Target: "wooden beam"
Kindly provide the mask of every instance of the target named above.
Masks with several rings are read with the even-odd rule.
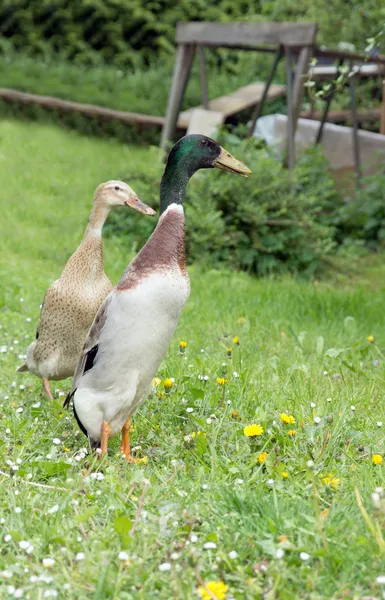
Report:
[[[359,53],[352,53],[335,49],[322,49],[316,46],[313,53],[315,57],[335,59],[335,60],[340,58],[348,60],[359,61],[366,61],[370,63],[373,63],[385,65],[385,56],[381,55],[375,56],[370,56],[370,58],[367,54]]]
[[[206,61],[203,47],[198,47],[198,51],[200,66],[200,78],[202,94],[202,104],[205,110],[209,110],[208,99],[208,87],[207,78]]]
[[[349,108],[348,110],[332,111],[329,112],[327,117],[326,122],[337,124],[346,122],[351,120],[351,111]],[[357,111],[357,119],[359,122],[380,120],[381,116],[381,109],[368,109],[370,110]],[[322,119],[322,112],[301,112],[298,117],[312,120],[316,120],[318,121]],[[384,118],[385,120],[385,113]]]
[[[308,73],[313,81],[317,81],[334,80],[338,75],[338,67],[335,65],[317,65],[310,68]],[[385,66],[369,63],[367,64],[357,64],[353,65],[352,70],[354,72],[355,76],[361,79],[381,76],[384,72]]]
[[[0,98],[8,102],[14,102],[24,105],[38,105],[44,108],[56,110],[64,112],[74,112],[83,114],[89,117],[110,120],[116,120],[128,124],[135,124],[146,127],[156,126],[160,127],[164,125],[165,119],[161,117],[114,110],[95,105],[85,104],[60,99],[55,97],[32,94],[6,88],[0,88]]]
[[[292,56],[290,47],[286,46],[285,49],[286,82],[287,98],[287,164],[290,171],[293,171],[295,164],[295,121],[294,116],[293,93],[292,68]],[[293,181],[291,181],[291,188],[293,192],[294,186]]]
[[[312,50],[310,47],[303,47],[300,52],[297,61],[293,85],[293,116],[294,134],[296,129],[296,124],[301,105],[304,89],[304,84],[307,77]]]
[[[291,22],[275,23],[228,23],[206,22],[177,23],[176,44],[193,44],[211,47],[219,47],[246,48],[253,49],[262,44],[281,45],[297,47],[307,45],[313,45],[316,32],[316,24],[308,23],[295,23]]]

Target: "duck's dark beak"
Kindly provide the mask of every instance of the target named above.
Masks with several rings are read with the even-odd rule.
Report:
[[[130,207],[139,212],[147,215],[154,216],[156,213],[153,209],[141,201],[138,196],[134,195],[130,195],[129,199],[125,202],[125,205]]]
[[[246,177],[251,174],[251,170],[244,164],[235,158],[227,151],[221,147],[221,152],[218,158],[213,162],[213,166],[242,176]]]

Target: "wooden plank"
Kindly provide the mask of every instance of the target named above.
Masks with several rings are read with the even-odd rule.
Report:
[[[57,110],[64,112],[76,112],[91,117],[118,121],[129,124],[133,123],[142,126],[163,126],[165,122],[165,118],[161,117],[114,110],[99,106],[63,100],[55,97],[32,94],[6,88],[0,88],[0,98],[6,101],[27,105],[31,105],[36,104],[45,108]]]
[[[296,46],[313,45],[317,26],[311,23],[295,23],[291,22],[275,23],[228,23],[206,22],[177,23],[176,44],[193,44],[211,47],[234,47],[255,49],[258,45],[265,44]]]
[[[350,108],[349,110],[331,111],[329,112],[327,118],[327,122],[335,123],[335,124],[348,122],[352,117]],[[359,122],[380,120],[381,114],[381,109],[372,109],[357,112],[357,118]],[[298,117],[313,120],[322,120],[322,112],[301,112]]]
[[[192,111],[187,131],[187,135],[192,134],[202,134],[211,137],[215,136],[218,126],[222,125],[225,119],[223,113],[217,111],[213,111],[197,108]]]
[[[214,111],[222,113],[225,119],[245,109],[255,105],[262,99],[265,83],[255,83],[240,88],[230,94],[209,101],[209,107],[210,111]],[[189,109],[179,114],[178,127],[188,127],[193,110],[197,108],[203,108],[202,105]],[[267,99],[274,99],[285,95],[285,86],[272,84],[267,95]]]
[[[315,47],[313,53],[314,56],[323,58],[338,59],[340,58],[348,60],[357,61],[368,61],[368,54],[353,53],[340,50],[336,49],[326,49]],[[379,55],[377,56],[370,56],[370,63],[373,63],[385,65],[385,55]]]

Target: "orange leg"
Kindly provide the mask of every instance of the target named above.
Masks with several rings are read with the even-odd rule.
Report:
[[[43,386],[43,390],[47,397],[52,401],[53,401],[53,397],[51,392],[49,380],[47,378],[43,378],[42,380]]]
[[[122,429],[122,435],[121,450],[125,457],[128,462],[132,462],[134,463],[138,461],[131,456],[130,449],[130,441],[129,437],[131,422],[131,417],[129,417],[124,425]]]
[[[108,445],[108,440],[111,432],[111,428],[109,424],[105,421],[102,421],[101,432],[101,451],[100,458],[101,460],[106,453],[107,453]]]

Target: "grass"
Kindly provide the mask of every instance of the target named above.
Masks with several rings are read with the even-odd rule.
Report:
[[[166,111],[169,87],[165,82],[171,83],[175,57],[160,61],[150,68],[137,68],[125,71],[108,65],[82,66],[57,58],[35,59],[19,53],[13,52],[9,54],[0,56],[0,66],[2,73],[1,86],[43,95],[50,95],[69,100],[99,105],[118,110],[163,116]],[[220,69],[210,66],[208,74],[210,100],[250,83],[250,76],[257,80],[262,77],[267,69],[265,58],[261,70],[246,56],[245,68],[230,74],[226,68],[226,64]],[[192,76],[186,91],[185,108],[201,104],[201,94],[198,59],[195,60]]]
[[[160,60],[149,68],[139,68],[124,71],[113,66],[102,65],[84,66],[71,63],[60,58],[32,58],[22,53],[10,51],[0,56],[1,83],[3,87],[36,94],[52,96],[67,100],[103,106],[113,109],[159,116],[165,116],[174,63],[173,58]],[[159,126],[148,128],[138,134],[137,128],[117,121],[102,121],[98,118],[91,118],[75,113],[61,113],[55,110],[48,110],[35,105],[21,105],[0,100],[0,118],[20,118],[43,122],[49,122],[77,130],[87,135],[103,136],[108,135],[125,142],[129,140],[133,143],[144,140],[158,145],[160,132]],[[243,68],[238,69],[233,65],[234,73],[229,73],[226,57],[232,56],[234,60],[234,52],[227,52],[222,59],[223,64],[220,69],[209,61],[208,69],[209,99],[229,93],[240,87],[250,83],[250,77],[254,80],[263,80],[268,70],[270,62],[263,58],[263,62],[257,64],[244,54]],[[196,58],[184,98],[183,109],[201,104],[201,92],[198,61]],[[282,112],[283,108],[282,98],[266,104],[265,112]]]
[[[123,176],[129,166],[139,175],[157,158],[157,151],[92,140],[46,126],[0,122],[0,175],[2,186],[0,233],[1,254],[0,413],[1,598],[21,597],[34,600],[49,597],[72,599],[194,599],[202,582],[224,581],[228,588],[226,600],[349,598],[379,598],[383,591],[375,578],[385,574],[383,528],[385,511],[384,498],[370,498],[376,487],[384,485],[384,466],[372,464],[372,453],[384,456],[385,422],[383,399],[385,330],[383,268],[377,264],[359,277],[326,283],[300,283],[292,279],[258,280],[232,272],[190,270],[192,293],[158,377],[175,379],[170,393],[164,394],[161,382],[133,420],[132,443],[142,464],[128,465],[119,457],[119,439],[111,441],[109,457],[102,463],[80,449],[88,447],[72,416],[60,408],[70,380],[54,384],[56,399],[51,405],[41,394],[41,382],[29,374],[14,374],[29,342],[33,339],[41,301],[48,284],[55,279],[83,234],[94,188],[101,180]],[[111,238],[105,242],[105,270],[115,283],[133,253],[133,242]],[[242,431],[249,424],[261,424],[263,435],[247,438]],[[281,412],[293,416],[296,423],[285,425],[280,418]],[[179,339],[188,341],[185,353],[179,351]],[[267,460],[260,464],[256,457],[267,451]],[[375,343],[368,343],[368,335],[375,335]]]

